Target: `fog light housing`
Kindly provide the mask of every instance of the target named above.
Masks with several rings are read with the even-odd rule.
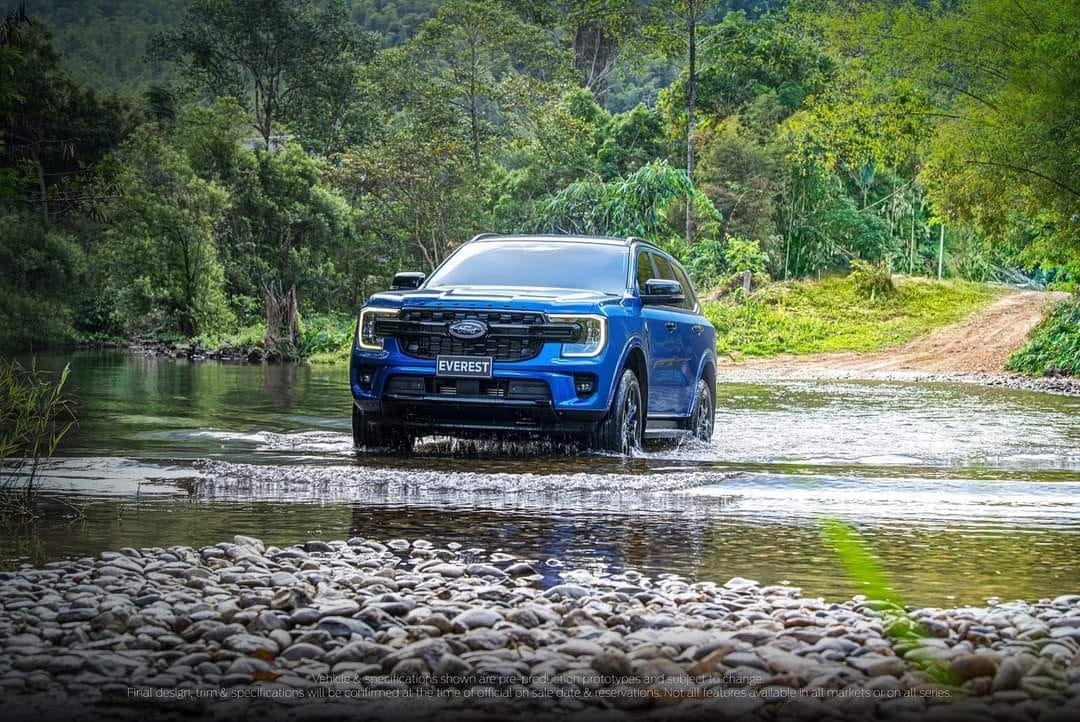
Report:
[[[356,373],[356,377],[358,385],[363,388],[368,389],[372,387],[376,371],[376,369],[372,367],[358,367]]]
[[[597,380],[595,375],[589,374],[574,374],[574,385],[575,391],[579,397],[584,397],[592,395],[596,391]]]

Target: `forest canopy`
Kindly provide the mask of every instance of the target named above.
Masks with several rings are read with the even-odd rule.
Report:
[[[854,260],[883,264],[903,273],[987,281],[1024,275],[1056,287],[1075,288],[1080,274],[1080,15],[1076,3],[1039,0],[723,2],[719,0],[399,0],[33,0],[7,7],[0,44],[0,345],[19,348],[119,338],[203,338],[264,324],[288,354],[305,349],[304,319],[342,318],[399,270],[429,270],[458,245],[480,231],[639,234],[678,255],[702,288],[719,287],[738,270],[789,280],[847,270]]]

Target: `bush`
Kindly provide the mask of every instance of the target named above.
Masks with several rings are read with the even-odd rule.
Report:
[[[706,238],[686,248],[681,258],[692,281],[699,286],[710,287],[716,284],[723,276],[727,275],[727,269],[722,242],[716,239]]]
[[[336,355],[349,350],[353,341],[355,321],[355,316],[344,314],[325,314],[304,319],[300,330],[299,353],[302,358],[309,358],[315,356],[323,358],[329,355]]]
[[[765,274],[769,259],[767,253],[762,249],[759,241],[726,235],[723,241],[710,238],[702,239],[685,250],[681,257],[688,273],[695,284],[711,288],[730,285],[730,276],[749,270],[754,276],[755,285],[760,285],[762,275]]]
[[[1076,296],[1056,305],[1049,315],[1035,327],[1027,344],[1012,355],[1006,364],[1009,370],[1030,374],[1049,375],[1063,374],[1080,376],[1080,296]]]
[[[727,235],[725,239],[724,258],[728,270],[735,273],[749,271],[753,274],[765,273],[769,260],[767,253],[762,250],[758,240],[751,240]]]
[[[56,379],[34,367],[25,370],[17,361],[0,360],[0,480],[0,511],[7,513],[31,514],[28,504],[34,489],[34,483],[41,458],[51,457],[59,443],[75,422],[69,401],[62,392],[70,370],[66,367]]]
[[[887,261],[876,263],[854,259],[851,263],[851,272],[848,277],[858,292],[872,300],[878,297],[892,296],[896,291],[892,278],[891,268]]]

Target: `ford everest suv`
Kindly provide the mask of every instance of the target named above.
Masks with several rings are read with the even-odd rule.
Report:
[[[630,454],[646,437],[691,435],[707,442],[713,433],[715,388],[715,331],[703,313],[685,271],[669,254],[639,239],[532,235],[511,237],[484,233],[458,248],[426,278],[422,273],[397,273],[391,291],[374,294],[360,310],[351,361],[352,427],[357,447],[410,451],[416,437],[434,434],[452,436],[576,437],[599,449]]]

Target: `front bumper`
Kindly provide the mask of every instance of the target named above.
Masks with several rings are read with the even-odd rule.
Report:
[[[556,411],[550,402],[521,401],[505,399],[450,399],[430,396],[410,397],[388,395],[380,400],[354,402],[370,421],[403,427],[418,435],[443,433],[455,436],[482,436],[490,434],[525,434],[534,433],[580,435],[591,433],[605,416],[605,412],[583,411]]]
[[[355,405],[370,421],[406,427],[416,434],[437,433],[460,436],[481,435],[491,433],[543,433],[577,435],[590,433],[607,414],[612,374],[607,367],[618,364],[610,347],[596,358],[562,358],[557,344],[546,344],[537,357],[526,361],[494,361],[491,381],[484,381],[482,388],[452,395],[440,393],[442,378],[435,376],[435,360],[417,358],[401,353],[393,339],[387,339],[385,350],[374,352],[355,349],[352,358],[351,385]],[[578,394],[575,384],[583,375],[594,379],[594,390],[588,394]],[[404,379],[412,380],[416,386],[407,393],[401,393]],[[532,393],[518,389],[542,387],[544,393]]]

